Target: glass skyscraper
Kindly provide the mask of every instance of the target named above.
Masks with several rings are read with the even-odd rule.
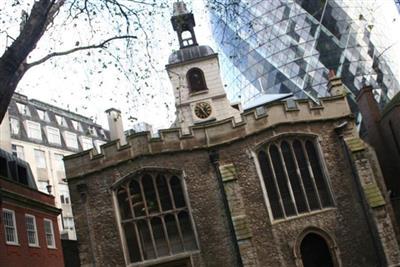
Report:
[[[396,5],[400,13],[400,0],[395,0]]]
[[[391,37],[399,32],[390,33],[383,16],[376,15],[384,8],[395,8],[395,3],[390,0],[226,0],[216,5],[210,5],[210,15],[213,34],[219,50],[223,74],[230,100],[240,100],[245,104],[263,94],[292,93],[299,98],[314,98],[327,96],[328,71],[334,70],[351,92],[350,96],[353,100],[363,84],[371,84],[376,90],[377,98],[383,105],[400,89],[398,73],[400,63],[390,57],[392,46]],[[384,1],[386,6],[382,7]]]

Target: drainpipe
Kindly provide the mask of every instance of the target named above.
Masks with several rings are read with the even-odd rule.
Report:
[[[219,169],[220,165],[219,164],[219,155],[217,151],[214,150],[209,152],[209,158],[214,170],[217,177],[218,184],[222,198],[222,200],[225,212],[227,217],[228,225],[236,256],[238,267],[243,267],[243,264],[237,239],[232,219],[232,217],[224,188],[222,177],[222,176]]]
[[[387,262],[385,257],[381,243],[377,241],[379,239],[378,232],[371,216],[370,209],[367,201],[362,191],[362,187],[359,176],[356,170],[355,164],[351,157],[351,153],[348,148],[340,131],[348,124],[346,123],[339,128],[335,128],[335,131],[338,135],[340,142],[345,153],[345,157],[351,168],[352,177],[356,184],[357,193],[361,201],[362,207],[363,212],[366,218],[367,226],[371,236],[372,236],[372,242],[374,249],[376,255],[380,263],[380,266],[387,266]]]

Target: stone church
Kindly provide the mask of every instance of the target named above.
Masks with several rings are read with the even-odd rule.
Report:
[[[341,80],[333,75],[327,85],[332,96],[320,99],[318,103],[307,100],[279,100],[256,104],[243,110],[239,104],[231,104],[226,97],[220,75],[218,57],[209,46],[198,45],[194,30],[194,15],[187,11],[184,2],[174,3],[174,10],[171,22],[178,36],[180,48],[170,56],[166,69],[173,85],[177,111],[176,127],[159,131],[159,137],[152,137],[149,132],[135,133],[103,145],[100,153],[90,150],[65,157],[66,171],[75,219],[82,266],[232,267],[237,266],[256,266],[339,267],[400,266],[400,253],[392,211],[379,165],[373,150],[359,138]]]

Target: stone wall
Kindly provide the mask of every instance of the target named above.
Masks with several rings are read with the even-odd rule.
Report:
[[[249,220],[252,236],[252,240],[257,250],[257,256],[261,266],[296,266],[296,259],[294,255],[295,246],[301,233],[310,229],[316,228],[324,231],[337,242],[337,253],[340,257],[343,266],[375,266],[377,262],[376,254],[373,247],[372,238],[369,232],[359,199],[355,193],[355,186],[349,167],[346,163],[341,145],[334,131],[335,122],[321,123],[311,123],[277,127],[272,131],[250,137],[244,141],[229,145],[221,149],[221,164],[233,163],[238,173],[238,178],[244,202],[245,212]],[[281,134],[295,134],[298,133],[307,133],[317,135],[325,161],[336,207],[301,215],[293,218],[274,222],[268,212],[265,198],[262,191],[260,177],[256,170],[255,161],[251,153],[260,145]]]
[[[85,263],[91,262],[90,243],[87,226],[87,220],[91,224],[92,238],[94,253],[98,266],[124,266],[124,259],[114,213],[110,186],[120,178],[142,167],[158,166],[163,168],[184,170],[185,174],[184,178],[200,245],[201,257],[194,257],[196,266],[235,266],[233,246],[227,224],[227,219],[223,207],[215,173],[209,163],[208,153],[204,151],[196,151],[162,155],[156,155],[152,157],[141,158],[129,163],[109,168],[100,173],[96,173],[81,179],[74,179],[69,182],[74,213],[76,217],[76,226],[80,248],[81,260]],[[87,192],[88,214],[85,213],[84,207],[81,203],[81,198],[77,190],[77,185],[84,182],[87,186]],[[81,254],[87,255],[84,259]]]
[[[387,189],[391,192],[391,200],[394,211],[396,215],[396,221],[400,223],[400,181],[398,178],[398,174],[400,171],[400,133],[398,125],[400,116],[400,109],[398,101],[398,97],[389,102],[381,114],[378,104],[375,99],[373,94],[372,87],[365,87],[360,92],[357,98],[357,102],[362,115],[365,132],[362,138],[372,146],[376,152],[384,177]],[[398,235],[398,240],[400,240],[400,235]]]
[[[375,155],[372,148],[367,146],[360,138],[351,138],[345,141],[351,152],[351,159],[357,175],[363,195],[363,202],[368,211],[369,218],[373,223],[373,235],[381,242],[378,242],[378,249],[381,255],[382,261],[388,266],[400,266],[400,252],[396,237],[391,207],[388,203],[389,198],[386,194],[386,187],[380,173],[380,169],[374,157]]]
[[[88,266],[95,260],[97,266],[124,266],[124,260],[112,196],[111,185],[141,168],[155,168],[182,170],[200,249],[191,255],[192,266],[238,266],[235,239],[237,240],[241,259],[245,266],[301,266],[299,247],[302,237],[309,232],[317,232],[324,236],[334,258],[335,266],[379,266],[379,256],[374,244],[381,241],[375,239],[368,224],[367,215],[363,209],[361,197],[342,143],[335,128],[347,121],[347,134],[355,137],[355,127],[349,114],[347,103],[342,96],[323,100],[323,107],[313,107],[307,102],[297,102],[298,108],[288,112],[281,103],[267,107],[267,116],[258,116],[253,111],[243,115],[244,124],[235,125],[232,120],[191,128],[192,134],[183,137],[177,129],[160,131],[160,139],[151,139],[147,134],[135,135],[128,138],[128,145],[120,147],[115,141],[103,146],[101,155],[86,152],[66,157],[66,168],[76,222],[82,264]],[[255,153],[260,146],[274,139],[294,135],[307,135],[316,137],[335,203],[333,207],[307,213],[281,220],[273,220],[270,215],[256,160]],[[223,185],[230,211],[230,216],[225,208],[217,173],[209,157],[210,151],[219,154],[219,166],[234,166],[234,179],[224,181]],[[233,223],[234,232],[230,232],[230,219]],[[226,176],[222,167],[221,173]]]

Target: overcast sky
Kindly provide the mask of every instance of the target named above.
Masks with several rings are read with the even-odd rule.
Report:
[[[176,1],[171,0],[169,9],[164,10],[165,16],[152,16],[151,20],[141,22],[149,25],[145,26],[149,41],[148,53],[146,49],[147,44],[142,35],[138,40],[134,40],[132,46],[133,62],[124,61],[122,68],[126,69],[131,68],[140,75],[147,72],[150,77],[143,79],[136,87],[140,88],[140,94],[129,84],[135,81],[130,81],[112,64],[105,69],[98,67],[104,64],[96,59],[102,55],[90,57],[99,51],[91,51],[91,56],[87,55],[88,51],[56,59],[33,68],[27,72],[18,87],[17,92],[24,94],[31,98],[37,99],[92,118],[98,123],[108,129],[105,110],[112,107],[122,110],[124,121],[124,126],[127,130],[135,122],[144,121],[153,125],[157,128],[168,128],[175,118],[175,111],[172,90],[165,68],[170,52],[179,48],[176,36],[169,21],[172,10],[172,3]],[[61,51],[73,47],[75,42],[87,36],[79,36],[72,30],[63,32],[51,32],[43,37],[31,59],[39,58],[46,53],[49,46],[55,51]],[[212,45],[208,23],[208,15],[201,0],[194,0],[193,3],[187,1],[189,10],[193,10],[197,24],[195,30],[199,43]],[[8,8],[13,0],[6,0],[0,4],[0,12],[8,11],[8,16],[18,16],[20,10]],[[7,21],[13,28],[8,30],[16,34],[20,25],[14,21]],[[0,33],[0,51],[5,48],[7,38]],[[112,47],[112,51],[115,56],[122,42],[116,41]],[[110,55],[104,55],[104,61],[111,61]],[[105,27],[99,21],[98,28]],[[148,63],[150,54],[152,64]],[[63,19],[57,18],[56,24]],[[30,4],[33,0],[26,0]],[[85,35],[85,31],[79,33]]]

